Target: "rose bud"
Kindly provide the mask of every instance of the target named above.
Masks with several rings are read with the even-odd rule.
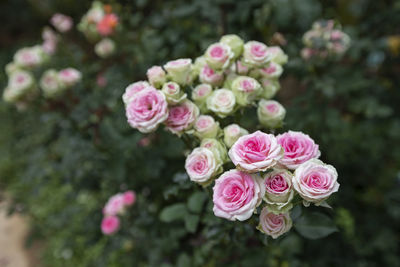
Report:
[[[168,63],[164,65],[164,68],[167,72],[171,80],[181,85],[187,85],[191,83],[192,81],[192,60],[190,59],[178,59],[172,61],[166,62]]]
[[[201,141],[200,147],[204,147],[210,149],[214,154],[218,164],[221,165],[229,161],[228,159],[227,150],[224,144],[220,142],[216,139],[212,138],[206,138]]]
[[[136,193],[134,191],[130,190],[123,193],[123,198],[124,204],[125,206],[129,206],[133,205],[136,201]]]
[[[277,80],[273,80],[265,78],[262,78],[261,81],[262,88],[261,97],[268,100],[269,99],[273,98],[279,90],[280,88],[280,84]]]
[[[289,213],[276,214],[272,212],[269,211],[267,207],[264,207],[261,212],[260,214],[260,218],[259,220],[260,222],[257,228],[259,230],[267,235],[271,236],[274,240],[275,239],[287,232],[291,229],[292,225],[292,221],[290,217]]]
[[[115,51],[115,42],[109,38],[105,38],[103,39],[95,45],[95,52],[98,56],[102,58],[106,58],[112,55]]]
[[[202,113],[206,113],[208,111],[206,103],[206,99],[210,96],[213,90],[212,89],[211,85],[207,84],[199,84],[193,89],[192,94],[192,98],[195,103],[199,108]]]
[[[234,79],[232,83],[231,88],[236,97],[236,102],[241,106],[246,106],[250,104],[254,101],[257,100],[262,90],[261,86],[258,82],[258,81],[253,78],[245,76],[239,76]]]
[[[8,81],[7,87],[4,91],[3,96],[4,101],[11,103],[14,103],[24,99],[27,95],[35,93],[36,88],[34,79],[31,73],[23,70],[17,70],[12,72]]]
[[[236,141],[229,151],[228,154],[231,160],[236,167],[241,170],[251,173],[265,171],[270,168],[274,167],[277,163],[283,156],[284,151],[282,147],[278,144],[276,139],[274,135],[264,133],[260,131],[253,132],[254,133],[242,136]]]
[[[213,117],[208,115],[200,115],[197,119],[194,125],[195,132],[194,135],[198,137],[199,139],[210,138],[216,138],[220,130],[219,123],[215,121]]]
[[[242,136],[248,134],[248,131],[245,129],[236,124],[233,124],[226,126],[223,131],[224,131],[224,141],[226,145],[228,148],[232,147],[235,142]]]
[[[187,96],[180,88],[179,84],[178,84],[174,82],[167,82],[169,83],[165,83],[162,88],[162,91],[166,97],[167,101],[170,105],[175,105],[180,103],[185,100]]]
[[[213,189],[213,201],[214,205],[213,210],[215,216],[227,219],[233,221],[237,220],[242,221],[249,219],[254,212],[257,206],[261,203],[262,197],[264,194],[264,187],[262,183],[263,182],[259,175],[251,174],[237,170],[231,170],[222,174],[215,182]]]
[[[263,78],[276,79],[280,77],[283,71],[283,70],[282,66],[276,63],[272,62],[270,62],[270,63],[267,67],[259,69],[259,73]]]
[[[228,45],[231,49],[234,55],[233,58],[237,58],[242,54],[244,42],[240,37],[234,34],[227,34],[229,35],[224,35],[220,40],[221,43]]]
[[[286,64],[288,60],[288,57],[279,46],[270,46],[272,47],[268,47],[267,51],[270,55],[271,53],[271,61],[277,64],[282,65]]]
[[[63,87],[69,87],[73,86],[79,82],[81,80],[82,76],[81,72],[73,68],[68,68],[61,70],[58,74],[58,78],[60,82]]]
[[[337,181],[338,174],[336,170],[333,166],[326,164],[321,161],[317,159],[311,159],[301,164],[294,172],[293,185],[294,188],[305,201],[313,203],[317,205],[321,204],[325,200],[333,193],[338,191],[339,185]]]
[[[210,110],[215,113],[215,114],[221,118],[223,118],[233,113],[236,102],[234,93],[230,90],[223,88],[213,91],[213,92],[207,99],[207,109]]]
[[[103,214],[107,216],[111,216],[123,214],[125,210],[125,202],[124,195],[120,193],[114,195],[108,200],[103,209]]]
[[[40,46],[35,46],[31,47],[23,48],[17,51],[14,56],[14,60],[15,64],[22,68],[32,68],[40,66],[44,61],[45,57],[45,54],[42,47]]]
[[[191,129],[195,121],[199,114],[199,109],[194,103],[189,100],[184,100],[181,104],[174,106],[170,107],[168,117],[166,121],[165,120],[166,129],[175,134],[179,136],[185,131]]]
[[[257,113],[258,119],[261,125],[265,126],[264,127],[272,129],[282,127],[283,121],[284,117],[285,119],[286,112],[285,108],[278,102],[274,100],[269,100],[261,99],[258,104]]]
[[[156,88],[161,88],[166,81],[166,74],[162,67],[158,66],[154,66],[147,70],[147,77],[151,85]]]
[[[263,175],[265,190],[265,194],[263,199],[268,205],[269,210],[275,213],[281,213],[286,212],[292,208],[291,200],[292,200],[294,195],[294,191],[292,187],[292,179],[293,175],[288,171],[284,169],[272,169],[274,170]]]
[[[244,64],[249,66],[252,67],[263,67],[267,65],[271,59],[271,54],[267,52],[268,47],[264,44],[260,42],[256,41],[249,41],[244,45],[243,62]]]
[[[216,70],[220,70],[228,68],[231,60],[233,58],[234,54],[229,46],[225,44],[221,43],[215,43],[211,45],[207,48],[207,49],[204,56],[207,63],[212,69]]]
[[[319,150],[319,147],[310,136],[301,132],[290,131],[285,133],[281,134],[276,137],[279,144],[283,147],[284,151],[284,156],[279,162],[279,164],[293,170],[297,168],[301,164],[311,159],[315,158],[319,158],[321,154]]]

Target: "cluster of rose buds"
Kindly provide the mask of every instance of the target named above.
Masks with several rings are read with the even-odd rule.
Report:
[[[185,139],[190,146],[196,146],[186,158],[185,168],[190,180],[206,187],[216,181],[213,189],[214,215],[227,219],[243,221],[249,219],[263,202],[258,229],[275,238],[288,231],[292,224],[289,213],[293,206],[293,199],[297,195],[304,200],[304,204],[314,203],[318,206],[333,193],[338,190],[337,174],[334,168],[319,161],[320,152],[318,147],[308,135],[291,131],[276,136],[259,131],[251,134],[239,125],[240,121],[236,117],[242,115],[244,109],[257,106],[257,115],[260,127],[269,130],[281,127],[286,111],[280,103],[271,99],[280,88],[278,79],[283,71],[282,65],[287,62],[287,57],[279,47],[270,47],[258,41],[250,41],[246,43],[237,35],[224,35],[220,41],[209,46],[203,56],[197,58],[193,65],[191,59],[179,59],[168,62],[163,66],[153,66],[147,72],[148,81],[140,81],[129,85],[122,97],[125,105],[127,121],[133,127],[144,133],[154,132],[161,124],[167,130]],[[236,168],[224,172],[224,168],[233,164]]]
[[[114,53],[115,49],[115,42],[109,38],[116,30],[119,23],[119,17],[114,13],[112,13],[112,7],[109,5],[105,5],[100,2],[94,1],[90,9],[82,18],[80,24],[79,22],[78,28],[90,41],[97,42],[95,46],[95,52],[99,57],[104,58],[108,57]]]
[[[136,195],[134,191],[125,191],[127,192],[117,194],[111,197],[106,204],[103,209],[103,213],[104,217],[101,223],[101,229],[104,235],[110,235],[115,233],[119,230],[120,226],[120,220],[118,216],[122,215],[126,212],[126,208],[133,205],[136,201]]]
[[[8,83],[3,93],[3,99],[7,102],[13,103],[21,110],[25,109],[29,103],[39,95],[39,88],[34,75],[40,73],[45,64],[49,61],[51,55],[55,53],[59,40],[59,36],[49,27],[45,27],[42,32],[43,44],[22,48],[15,53],[12,62],[6,65],[5,71],[8,76]],[[67,68],[58,72],[52,69],[45,71],[40,78],[39,84],[43,92],[44,97],[51,98],[58,96],[67,89],[79,82],[81,78],[81,74],[78,70],[71,68]],[[72,19],[64,15],[57,14],[52,17],[51,22],[60,32],[65,32],[68,27],[72,27]],[[69,22],[64,22],[65,19]]]
[[[331,56],[336,56],[341,55],[349,48],[350,44],[350,38],[347,34],[340,30],[340,25],[332,20],[321,20],[314,23],[311,30],[307,31],[303,36],[303,42],[305,46],[301,52],[301,56],[306,60],[314,58],[318,58],[322,59],[327,58]]]

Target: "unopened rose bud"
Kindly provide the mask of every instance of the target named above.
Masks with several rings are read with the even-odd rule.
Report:
[[[261,80],[262,90],[261,97],[265,99],[270,99],[274,97],[279,90],[280,89],[280,85],[279,81],[275,80],[271,80],[267,78],[262,78]]]
[[[167,72],[171,80],[181,85],[187,85],[191,83],[192,81],[192,60],[190,59],[178,59],[172,61],[166,62],[168,63],[164,65],[164,68]]]
[[[63,92],[65,88],[61,85],[57,71],[53,69],[48,69],[50,70],[45,71],[42,76],[40,80],[40,86],[43,92],[44,97],[49,98],[54,98],[58,96]]]
[[[232,83],[231,88],[234,93],[236,97],[236,102],[241,106],[246,106],[250,104],[254,101],[257,100],[262,90],[261,86],[258,82],[258,81],[253,78],[245,76],[238,76]]]
[[[244,42],[240,37],[234,34],[228,34],[230,35],[225,35],[221,38],[220,42],[229,46],[234,54],[234,57],[232,58],[237,58],[242,54]]]
[[[193,89],[192,94],[192,98],[195,103],[199,108],[202,113],[206,113],[208,111],[206,103],[207,98],[211,95],[212,91],[213,91],[211,85],[207,84],[199,84]]]
[[[147,70],[147,77],[151,85],[156,88],[161,88],[166,81],[166,74],[162,67],[158,66],[154,66]]]
[[[267,100],[263,99],[259,101],[257,112],[258,117],[259,121],[264,127],[269,128],[278,128],[282,126],[283,120],[286,114],[286,111],[282,105],[276,101],[272,100]]]
[[[242,136],[248,134],[248,131],[245,129],[236,124],[233,124],[226,126],[223,131],[224,131],[224,141],[227,147],[229,148]]]
[[[272,46],[267,48],[267,50],[270,55],[271,53],[271,61],[277,64],[282,65],[286,64],[288,60],[288,57],[279,46]]]
[[[234,54],[229,46],[223,43],[215,43],[211,45],[210,45],[206,51],[204,56],[207,63],[212,69],[216,70],[220,70],[228,68],[230,63],[233,58]]]
[[[208,138],[216,138],[220,130],[219,123],[215,121],[213,117],[208,115],[202,115],[197,118],[197,119],[194,125],[195,132],[194,135],[201,139]]]
[[[162,91],[166,97],[167,101],[170,105],[175,105],[180,103],[184,100],[185,100],[187,96],[186,93],[183,92],[178,84],[174,82],[167,82],[169,83],[165,83],[162,88]]]

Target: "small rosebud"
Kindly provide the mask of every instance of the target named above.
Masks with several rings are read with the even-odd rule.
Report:
[[[286,114],[286,111],[282,105],[276,101],[272,100],[267,100],[263,99],[259,101],[257,112],[258,117],[259,121],[264,127],[269,128],[277,128],[282,127],[283,120]]]

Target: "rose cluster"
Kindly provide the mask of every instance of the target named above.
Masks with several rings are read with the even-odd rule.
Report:
[[[259,126],[267,130],[271,130],[282,126],[286,111],[280,103],[271,99],[280,88],[278,79],[283,71],[282,65],[287,62],[287,57],[280,47],[270,47],[258,41],[245,42],[237,35],[225,35],[216,43],[210,45],[202,56],[198,58],[192,63],[191,59],[179,59],[167,62],[164,66],[154,66],[147,70],[148,80],[132,83],[126,88],[122,98],[125,105],[127,120],[130,126],[144,133],[154,132],[161,124],[170,132],[189,141],[189,145],[194,148],[186,158],[185,168],[190,180],[203,186],[211,185],[215,181],[213,188],[214,215],[227,219],[243,221],[251,217],[262,203],[259,230],[275,238],[288,231],[292,224],[289,214],[296,195],[303,199],[305,204],[310,203],[320,204],[338,189],[336,169],[317,160],[320,155],[319,148],[309,136],[300,132],[289,132],[276,136],[259,131],[252,133],[240,126],[240,120],[236,120],[237,115],[242,114],[244,109],[256,106]],[[233,164],[235,168],[224,172],[225,167]]]
[[[306,61],[313,58],[317,58],[324,59],[330,57],[344,54],[350,45],[350,38],[347,34],[340,30],[340,25],[332,20],[321,20],[316,22],[312,25],[312,29],[306,32],[303,36],[303,42],[306,47],[301,50],[301,55]]]
[[[3,94],[4,101],[15,104],[20,109],[25,109],[29,103],[39,95],[39,85],[43,92],[43,95],[47,98],[59,96],[62,92],[76,84],[81,78],[80,72],[72,68],[67,68],[58,72],[51,69],[44,72],[38,84],[35,75],[40,74],[43,68],[48,62],[50,58],[56,51],[57,45],[59,41],[59,35],[49,27],[45,27],[42,33],[43,43],[35,46],[21,48],[14,54],[13,61],[6,65],[5,70],[8,77],[8,82]],[[56,14],[50,19],[55,28],[62,32],[69,30],[72,25],[72,18],[61,14]]]
[[[81,21],[78,25],[78,29],[92,42],[96,42],[95,48],[95,52],[98,56],[102,58],[106,58],[113,54],[115,50],[115,43],[110,37],[114,34],[118,27],[119,23],[119,17],[114,12],[113,14],[111,5],[105,5],[101,2],[95,1],[92,5],[88,12],[82,17]]]
[[[103,219],[101,223],[101,229],[104,235],[110,235],[115,233],[119,230],[120,226],[120,220],[118,216],[123,215],[126,211],[127,207],[132,206],[136,201],[136,195],[134,191],[125,191],[127,192],[117,194],[111,197],[106,204],[103,209]]]

